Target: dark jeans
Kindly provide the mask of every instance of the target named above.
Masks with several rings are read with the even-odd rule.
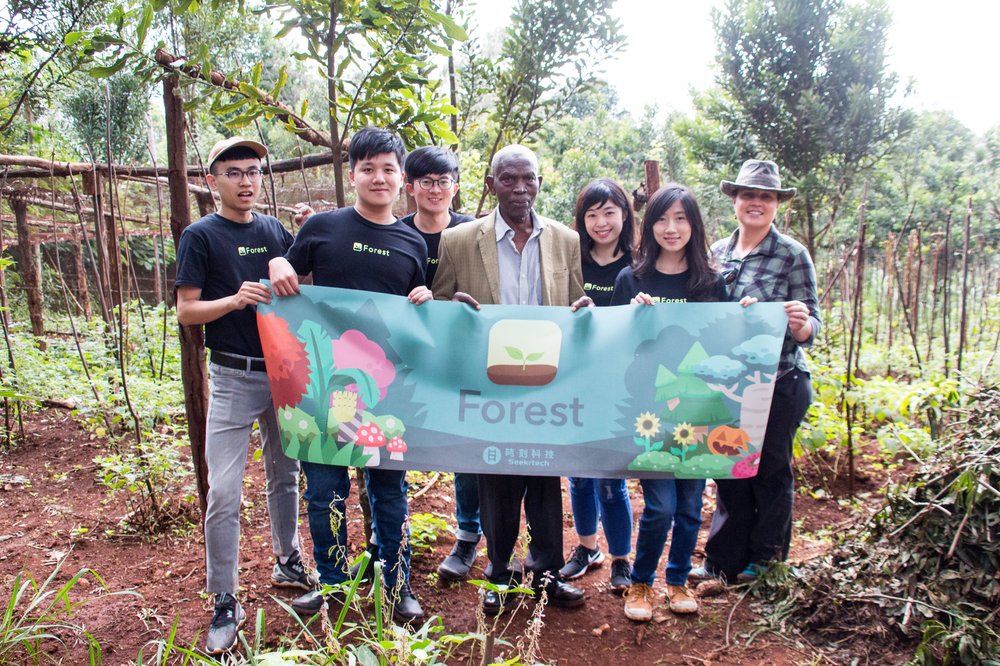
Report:
[[[310,531],[313,542],[313,553],[321,583],[328,584],[344,582],[348,575],[348,563],[345,503],[350,490],[349,468],[303,461],[301,465],[308,481],[304,495],[307,505]],[[379,558],[384,564],[383,575],[387,588],[395,586],[399,573],[403,574],[405,582],[409,580],[410,551],[407,539],[403,547],[403,526],[408,516],[407,485],[404,471],[366,469],[364,473],[373,516],[373,526],[379,551]]]
[[[782,561],[787,558],[791,539],[793,496],[792,446],[795,434],[810,405],[812,394],[810,375],[794,369],[776,382],[757,475],[753,478],[717,480],[717,505],[706,547],[706,568],[731,580],[751,563],[762,564],[772,561]]]
[[[480,474],[479,479],[479,497],[482,527],[486,539],[489,565],[485,574],[490,582],[504,584],[521,580],[517,565],[511,561],[520,529],[521,506],[523,501],[529,536],[528,557],[525,566],[536,573],[536,581],[547,572],[557,577],[559,569],[565,564],[563,556],[561,487],[559,477]]]
[[[691,556],[695,548],[701,521],[702,496],[706,483],[704,479],[641,479],[645,505],[639,524],[635,561],[631,573],[632,582],[652,585],[668,534],[673,528],[665,575],[666,582],[670,585],[680,586],[685,584],[691,567]]]
[[[478,487],[478,475],[467,473],[454,473],[454,484],[456,505],[455,512],[457,524],[456,539],[466,541],[479,543],[482,532],[480,521],[480,507]]]

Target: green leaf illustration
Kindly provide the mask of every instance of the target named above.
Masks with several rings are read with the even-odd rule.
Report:
[[[524,357],[522,351],[515,347],[510,346],[506,346],[505,350],[510,357],[515,360],[523,361]]]
[[[528,362],[532,362],[538,360],[543,356],[543,352],[538,352],[534,353],[531,353],[524,359]]]

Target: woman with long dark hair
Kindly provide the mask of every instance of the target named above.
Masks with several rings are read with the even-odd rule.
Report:
[[[587,184],[579,194],[576,205],[575,225],[580,237],[584,289],[598,307],[609,305],[618,272],[630,265],[634,220],[631,203],[622,186],[610,179],[597,179]],[[606,556],[597,545],[597,524],[600,517],[612,562],[610,574],[612,590],[620,593],[629,587],[630,566],[627,558],[631,552],[632,522],[631,505],[625,480],[570,477],[570,493],[574,522],[579,541],[560,573],[565,578],[574,579],[584,575],[590,568],[602,564]]]
[[[643,221],[637,261],[633,267],[623,270],[616,280],[611,305],[632,304],[652,305],[662,302],[699,302],[727,300],[723,280],[710,263],[704,226],[698,205],[691,191],[679,184],[668,184],[653,194],[648,203]],[[706,483],[704,479],[640,479],[645,505],[639,525],[635,561],[630,574],[631,585],[626,594],[624,612],[627,618],[636,621],[649,621],[654,613],[652,587],[668,534],[672,530],[666,575],[668,609],[679,614],[699,612],[699,604],[686,585],[701,520],[702,494]]]

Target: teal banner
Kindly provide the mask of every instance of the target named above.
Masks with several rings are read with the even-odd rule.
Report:
[[[257,318],[285,452],[296,459],[335,465],[506,474],[596,477],[746,478],[756,474],[787,319],[781,303],[759,303],[745,309],[734,303],[692,304],[685,303],[589,308],[574,313],[567,307],[484,305],[480,311],[458,303],[434,301],[415,306],[403,297],[343,289],[303,286],[301,294],[258,306]]]

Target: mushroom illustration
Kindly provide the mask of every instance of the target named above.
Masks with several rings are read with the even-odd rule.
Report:
[[[354,444],[360,446],[364,447],[364,454],[370,456],[366,466],[378,466],[380,463],[380,457],[379,448],[385,446],[386,439],[381,429],[378,425],[368,422],[361,425],[357,430]]]
[[[403,455],[407,450],[407,446],[404,440],[400,437],[392,437],[386,446],[386,450],[390,453],[390,459],[395,460],[403,460]]]

